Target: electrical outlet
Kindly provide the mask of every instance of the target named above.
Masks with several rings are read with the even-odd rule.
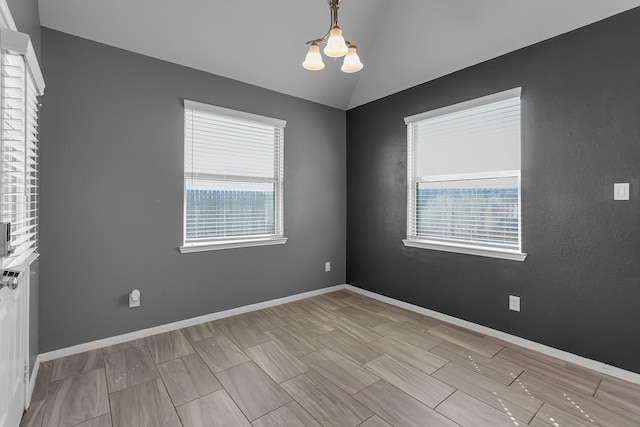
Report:
[[[140,306],[140,300],[141,294],[139,290],[135,289],[129,293],[129,307],[132,308]]]
[[[614,200],[629,200],[629,183],[614,183]]]
[[[509,308],[510,310],[520,312],[520,297],[511,295],[509,297]]]
[[[331,263],[329,262],[325,262],[325,272],[330,272],[331,270]]]

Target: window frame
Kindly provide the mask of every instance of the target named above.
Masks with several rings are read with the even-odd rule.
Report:
[[[183,180],[183,233],[182,244],[179,248],[180,253],[189,253],[216,250],[285,244],[288,240],[284,235],[284,130],[287,121],[259,115],[184,99],[184,118],[183,165],[184,169]],[[197,240],[187,240],[187,181],[196,174],[186,171],[187,145],[187,117],[188,111],[196,111],[254,124],[272,126],[279,129],[279,138],[273,138],[277,146],[274,150],[278,153],[274,158],[274,172],[275,178],[265,179],[259,182],[270,182],[274,184],[274,217],[275,227],[274,234],[253,236],[248,235],[240,236],[234,236]],[[239,180],[229,180],[229,182],[256,182],[255,178],[250,175],[238,175]]]
[[[417,142],[414,137],[413,125],[422,121],[514,98],[521,98],[521,89],[520,87],[508,90],[422,113],[404,118],[407,126],[407,232],[406,237],[403,241],[404,246],[448,252],[519,261],[524,261],[528,255],[522,251],[522,209],[521,160],[519,169],[506,171],[467,173],[420,177],[416,176],[416,164],[415,153]],[[420,237],[412,233],[415,229],[417,195],[416,188],[419,183],[496,178],[507,178],[505,177],[516,178],[518,191],[518,249],[502,248],[462,241],[457,242]],[[520,122],[520,132],[522,128],[522,122]]]

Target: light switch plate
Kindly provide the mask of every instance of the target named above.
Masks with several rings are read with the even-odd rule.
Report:
[[[629,183],[614,183],[614,200],[629,200]]]
[[[331,263],[329,262],[325,262],[325,272],[330,272],[331,268]]]
[[[520,297],[511,295],[509,297],[509,308],[510,310],[519,312],[520,310]]]

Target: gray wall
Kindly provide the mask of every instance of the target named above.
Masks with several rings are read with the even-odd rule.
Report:
[[[42,28],[43,66],[47,87],[42,117],[42,159],[40,333],[40,352],[48,351],[231,308],[345,283],[346,199],[346,112],[245,84]],[[285,235],[290,239],[285,245],[184,254],[177,252],[182,238],[183,193],[183,98],[287,120],[285,132]],[[126,297],[133,288],[142,290],[141,307],[129,310]],[[324,273],[324,261],[332,261],[332,272]]]
[[[38,0],[6,0],[13,18],[19,31],[29,34],[37,56],[39,61],[41,58],[41,30],[38,4]]]
[[[19,31],[29,34],[37,56],[40,61],[40,47],[41,31],[38,4],[38,0],[8,0],[7,2],[16,26]],[[33,370],[36,358],[39,352],[38,343],[38,291],[39,263],[35,262],[31,266],[30,288],[29,333],[29,360],[30,370]]]
[[[347,283],[632,371],[640,372],[638,329],[640,322],[640,119],[640,8],[585,28],[481,64],[354,109],[347,112],[348,221]],[[523,133],[522,147],[523,245],[529,256],[524,263],[403,247],[406,230],[406,130],[403,117],[522,85]],[[612,201],[614,182],[631,182],[632,201]],[[520,295],[523,310],[519,313],[508,311],[508,294]]]

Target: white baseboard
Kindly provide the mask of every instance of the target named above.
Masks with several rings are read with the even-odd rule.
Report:
[[[345,289],[347,285],[337,285],[334,286],[258,303],[192,318],[137,331],[107,338],[98,340],[40,354],[38,358],[38,362],[43,362],[92,350],[158,334],[180,329],[198,324],[233,316],[278,305],[335,291]]]
[[[29,381],[27,384],[27,392],[25,405],[25,409],[29,407],[34,389],[35,388],[36,380],[39,371],[40,363],[40,355],[38,355],[35,360],[32,372],[30,376]]]
[[[199,324],[274,306],[339,290],[346,289],[401,308],[422,314],[480,333],[538,352],[633,383],[640,384],[640,374],[626,370],[564,351],[451,316],[348,285],[338,285],[321,289],[214,313],[107,338],[40,354],[36,360],[33,373],[29,385],[29,401],[35,384],[35,380],[40,363],[75,354],[125,342],[157,334],[171,331]]]
[[[386,303],[431,317],[486,335],[491,336],[516,345],[554,357],[595,371],[633,383],[640,384],[640,374],[626,370],[564,351],[532,341],[490,328],[444,314],[418,306],[401,301],[355,287],[350,285],[346,285],[346,289]]]

